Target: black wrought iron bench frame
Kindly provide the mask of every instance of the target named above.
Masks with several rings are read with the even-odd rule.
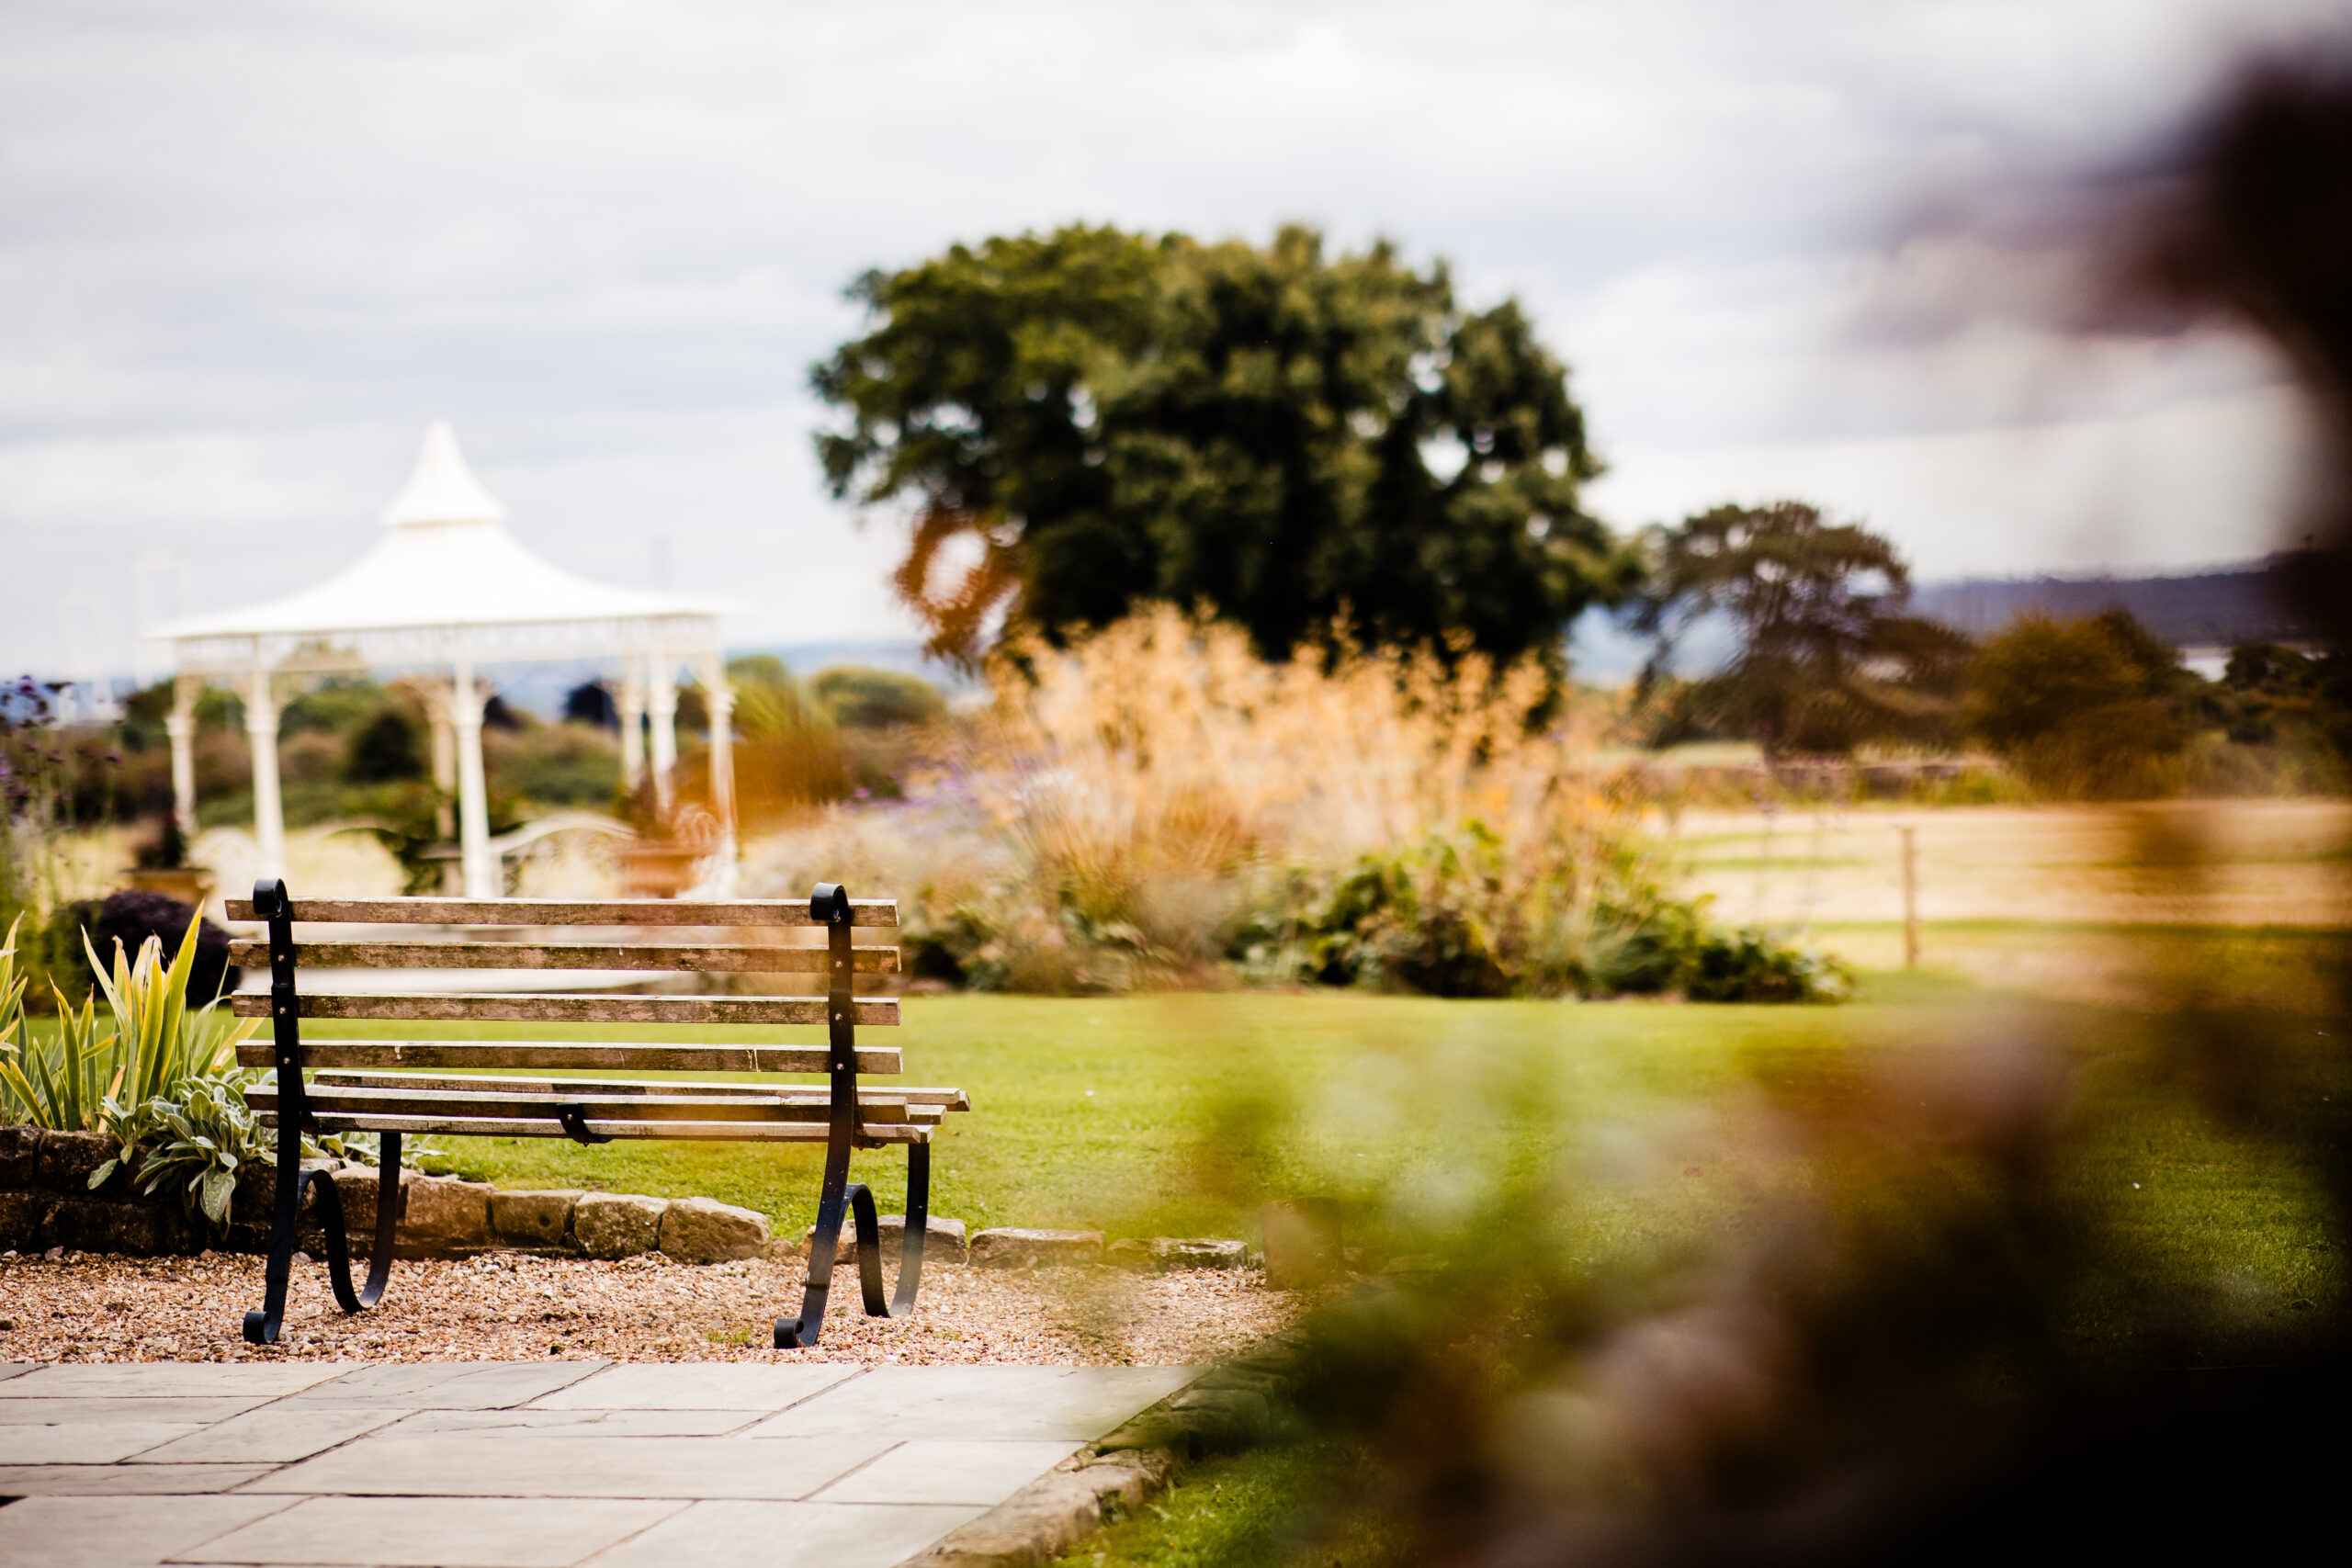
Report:
[[[249,1104],[277,1129],[276,1184],[263,1307],[244,1314],[243,1335],[253,1344],[273,1344],[281,1334],[304,1190],[312,1192],[334,1294],[346,1314],[374,1306],[388,1282],[402,1201],[401,1166],[405,1133],[569,1137],[586,1145],[625,1138],[718,1138],[826,1143],[826,1160],[800,1314],[775,1323],[777,1348],[813,1346],[820,1336],[843,1219],[851,1219],[865,1310],[871,1316],[904,1316],[917,1303],[927,1224],[931,1134],[944,1113],[969,1109],[957,1089],[861,1090],[859,1072],[899,1072],[898,1050],[858,1046],[855,1025],[897,1023],[896,998],[854,997],[855,972],[895,968],[896,947],[857,947],[854,927],[897,925],[891,900],[853,900],[839,885],[819,884],[808,901],[583,901],[425,898],[293,901],[281,880],[262,879],[250,901],[231,901],[230,919],[266,922],[267,940],[232,942],[232,962],[268,961],[269,992],[232,998],[236,1014],[271,1020],[271,1041],[240,1046],[241,1063],[275,1068],[274,1080],[247,1093]],[[315,964],[463,968],[514,967],[717,971],[825,970],[828,994],[821,998],[542,995],[303,995],[298,968],[306,956]],[[777,1044],[670,1046],[610,1043],[301,1041],[303,1018],[826,1025],[824,1050]],[[296,942],[297,922],[425,922],[455,928],[557,926],[823,926],[826,948],[487,942]],[[374,1242],[366,1282],[354,1290],[341,1192],[326,1171],[300,1165],[304,1131],[376,1132],[379,1155]],[[851,1151],[898,1143],[908,1149],[905,1226],[896,1290],[886,1290],[876,1205],[867,1186],[849,1180]],[[593,1079],[524,1080],[480,1076],[481,1067],[613,1067],[826,1074],[825,1086]],[[411,1075],[409,1067],[458,1069],[457,1077]]]

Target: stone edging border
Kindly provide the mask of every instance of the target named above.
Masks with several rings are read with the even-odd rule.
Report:
[[[1086,1448],[988,1513],[964,1525],[902,1563],[899,1568],[1030,1568],[1051,1560],[1160,1493],[1184,1465],[1209,1453],[1240,1450],[1266,1437],[1274,1427],[1278,1402],[1290,1387],[1288,1336],[1274,1336],[1246,1354],[1214,1368],[1199,1380]]]
[[[796,1239],[775,1237],[766,1215],[700,1196],[673,1199],[575,1189],[505,1190],[406,1168],[401,1172],[401,1212],[393,1251],[399,1259],[462,1259],[497,1251],[611,1260],[659,1252],[677,1263],[702,1265],[748,1258],[805,1257],[809,1232]],[[119,1168],[94,1190],[87,1178],[120,1152],[112,1138],[96,1132],[58,1132],[0,1122],[0,1251],[182,1257],[214,1250],[254,1255],[266,1250],[275,1171],[251,1164],[240,1173],[226,1226],[217,1230],[187,1216],[175,1189],[136,1193],[130,1170]],[[1253,1262],[1243,1242],[1212,1238],[1134,1238],[1107,1243],[1103,1232],[1005,1227],[968,1233],[961,1220],[933,1215],[925,1239],[928,1261],[1012,1269],[1102,1262],[1140,1272],[1244,1269]],[[305,1161],[331,1173],[354,1254],[364,1256],[372,1247],[379,1191],[379,1170],[354,1161]],[[297,1246],[315,1257],[324,1249],[311,1193],[305,1190]],[[903,1216],[880,1215],[882,1251],[895,1264],[903,1240]]]

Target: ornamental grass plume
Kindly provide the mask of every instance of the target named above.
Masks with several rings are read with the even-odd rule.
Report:
[[[1231,977],[1487,995],[1683,988],[1699,978],[1711,941],[1740,969],[1771,969],[1760,990],[1737,978],[1719,988],[1761,999],[1813,999],[1836,994],[1839,976],[1759,939],[1727,943],[1663,890],[1634,788],[1592,765],[1590,735],[1535,659],[1500,667],[1462,649],[1453,658],[1351,648],[1265,662],[1239,629],[1161,605],[1055,649],[1033,638],[1012,642],[990,664],[995,701],[965,725],[906,806],[834,812],[769,842],[753,881],[774,892],[846,874],[899,896],[912,973],[989,988],[1062,991],[1229,983]]]

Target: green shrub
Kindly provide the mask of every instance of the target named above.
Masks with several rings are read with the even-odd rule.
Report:
[[[484,740],[486,768],[496,794],[544,807],[601,807],[610,802],[620,787],[620,766],[616,742],[607,731],[578,723],[548,724],[533,721],[507,732],[486,733]]]
[[[931,724],[945,715],[946,701],[937,687],[917,677],[888,671],[855,666],[842,666],[820,671],[810,682],[811,694],[819,707],[837,725],[846,728],[881,728]]]
[[[365,784],[424,777],[426,767],[417,726],[408,714],[397,707],[386,707],[358,728],[351,739],[343,775],[351,782]]]
[[[1681,993],[1695,1001],[1836,1002],[1850,993],[1851,978],[1834,962],[1748,929],[1727,934],[1709,926],[1701,902],[1670,899],[1639,881],[1614,878],[1612,901],[1580,896],[1595,868],[1565,868],[1516,886],[1510,876],[1514,859],[1497,836],[1474,822],[1454,834],[1436,834],[1402,851],[1366,856],[1328,884],[1295,868],[1261,884],[1250,905],[1234,925],[1228,953],[1244,972],[1263,979],[1460,998]]]
[[[1981,647],[1970,668],[1966,716],[1971,732],[2007,758],[2040,793],[2060,798],[2141,798],[2178,793],[2187,780],[2183,757],[2196,731],[2199,678],[2181,665],[2177,655],[2123,611],[2067,621],[2029,612]]]

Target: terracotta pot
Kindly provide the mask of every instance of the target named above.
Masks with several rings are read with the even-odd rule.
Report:
[[[212,873],[201,867],[175,868],[129,868],[122,874],[129,886],[134,890],[161,894],[193,907],[200,907],[209,896],[213,884]]]
[[[694,883],[695,867],[704,852],[670,841],[641,841],[622,847],[620,853],[623,889],[626,896],[644,897],[678,897]]]

